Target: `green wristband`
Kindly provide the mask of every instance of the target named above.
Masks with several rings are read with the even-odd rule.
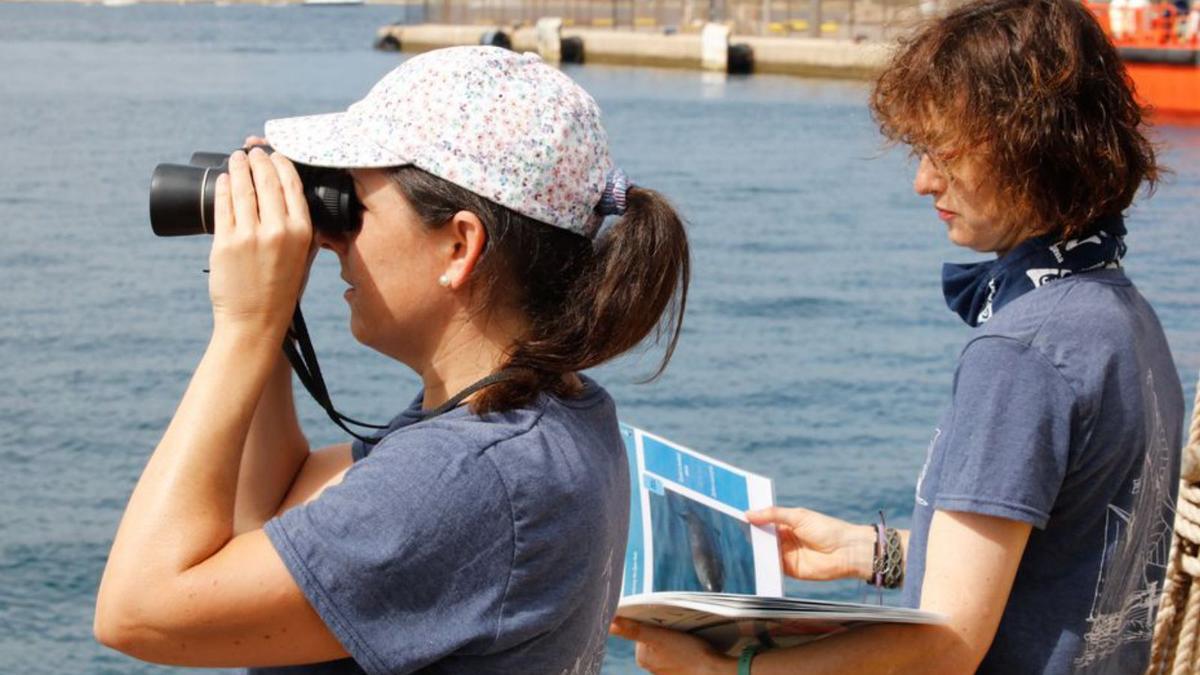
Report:
[[[742,651],[738,661],[738,675],[750,675],[751,671],[751,662],[760,649],[760,645],[754,644],[746,647]]]

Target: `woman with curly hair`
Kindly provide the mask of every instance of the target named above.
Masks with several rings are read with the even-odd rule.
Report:
[[[805,580],[860,578],[880,586],[903,586],[905,604],[944,615],[944,625],[874,625],[801,646],[729,658],[688,636],[619,619],[612,631],[638,642],[638,663],[657,673],[1119,673],[1138,673],[1146,666],[1154,612],[1168,554],[1183,416],[1182,389],[1159,320],[1120,267],[1126,250],[1123,214],[1144,184],[1153,187],[1160,173],[1152,145],[1144,136],[1143,114],[1113,47],[1088,11],[1075,0],[985,0],[966,4],[920,30],[902,46],[872,92],[871,110],[888,140],[909,146],[919,160],[914,190],[932,201],[952,243],[997,257],[984,263],[945,266],[943,277],[946,302],[974,329],[959,359],[950,404],[937,426],[917,483],[911,532],[853,524],[807,510],[782,508],[748,514],[752,523],[777,526],[786,573]]]

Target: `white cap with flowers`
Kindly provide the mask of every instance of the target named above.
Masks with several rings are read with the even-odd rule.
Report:
[[[606,133],[601,123],[599,108],[590,95],[568,77],[533,54],[518,54],[501,48],[480,46],[440,49],[411,58],[385,76],[368,94],[344,112],[267,121],[265,138],[275,150],[296,161],[315,166],[343,168],[375,168],[412,165],[535,220],[591,237],[600,221],[592,212],[603,195],[611,166]]]

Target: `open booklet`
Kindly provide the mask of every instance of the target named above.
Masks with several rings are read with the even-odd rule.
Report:
[[[783,597],[778,543],[773,527],[750,526],[743,512],[773,505],[774,499],[772,480],[737,468],[624,423],[620,430],[627,449],[632,483],[631,518],[618,616],[694,634],[733,656],[752,643],[770,647],[793,646],[864,624],[888,622],[937,623],[943,619],[935,614],[909,609]]]

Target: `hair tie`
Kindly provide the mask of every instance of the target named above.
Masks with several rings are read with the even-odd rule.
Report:
[[[627,206],[626,197],[630,185],[628,177],[623,170],[618,168],[609,172],[606,178],[606,184],[604,190],[595,210],[600,216],[623,215],[626,211]]]

